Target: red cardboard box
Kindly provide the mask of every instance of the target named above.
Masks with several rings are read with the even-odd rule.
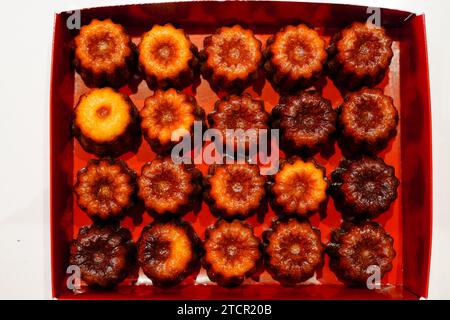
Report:
[[[77,206],[72,191],[76,173],[93,155],[86,153],[72,137],[70,127],[72,110],[80,95],[89,90],[72,67],[71,42],[79,30],[70,30],[66,23],[72,12],[56,14],[55,20],[51,92],[51,203],[52,271],[53,296],[62,299],[413,299],[427,297],[431,245],[432,201],[431,116],[424,15],[381,8],[381,23],[393,40],[394,55],[389,72],[379,87],[392,96],[400,114],[400,123],[397,137],[381,155],[387,163],[393,165],[400,180],[399,196],[388,212],[376,218],[394,238],[394,246],[397,253],[392,271],[383,278],[383,287],[378,290],[348,288],[338,281],[328,266],[328,257],[323,269],[314,280],[292,288],[281,287],[265,271],[258,282],[248,280],[238,288],[226,289],[210,283],[203,269],[175,288],[159,289],[148,284],[144,275],[139,275],[138,281],[132,276],[112,291],[97,292],[85,288],[75,293],[68,289],[66,283],[70,241],[77,235],[79,227],[92,222]],[[84,9],[80,11],[82,24],[88,24],[92,18],[102,19],[111,18],[114,22],[122,24],[138,44],[140,36],[154,24],[172,23],[186,30],[195,44],[201,48],[204,36],[213,33],[217,27],[237,23],[250,27],[262,41],[285,25],[305,22],[315,27],[327,40],[336,31],[354,21],[366,21],[369,15],[367,7],[358,6],[289,2],[216,2],[203,1],[197,2],[150,4]],[[312,216],[311,223],[322,231],[322,242],[327,243],[332,229],[340,226],[341,218],[330,199],[326,217]],[[193,92],[191,87],[184,91],[194,95],[201,106],[209,113],[218,98],[204,79]],[[135,210],[121,222],[132,231],[133,239],[137,240],[143,227],[153,219],[143,210]],[[199,214],[190,213],[183,218],[190,222],[202,238],[206,227],[216,221],[204,203]],[[143,164],[155,157],[147,143],[143,142],[137,154],[127,153],[121,157],[138,173]],[[247,89],[251,94],[264,100],[267,111],[277,104],[279,97],[266,80],[262,90]],[[139,109],[143,107],[143,100],[152,93],[142,81],[137,87],[125,87],[120,90],[128,94]],[[252,217],[246,220],[254,226],[257,235],[270,226],[275,214],[270,210],[262,220]],[[328,78],[322,94],[337,107],[343,98]],[[330,158],[316,157],[317,161],[326,167],[328,176],[342,157],[338,147]],[[203,164],[200,168],[205,173],[207,168]]]

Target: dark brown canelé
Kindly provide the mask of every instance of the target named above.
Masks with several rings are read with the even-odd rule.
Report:
[[[137,190],[136,181],[136,175],[134,171],[128,167],[124,161],[111,159],[91,159],[84,168],[80,169],[77,174],[77,180],[74,189],[77,199],[77,203],[80,208],[87,213],[88,216],[95,221],[102,220],[109,220],[117,218],[121,218],[126,211],[133,206]]]
[[[395,168],[386,164],[381,158],[364,156],[356,160],[344,160],[340,162],[339,166],[331,175],[331,194],[334,198],[336,207],[342,214],[344,219],[350,220],[355,219],[373,218],[388,210],[391,204],[397,197],[397,189],[399,185],[399,181],[395,175]]]
[[[240,143],[247,150],[249,149],[251,142],[258,146],[259,136],[259,130],[262,129],[269,130],[269,115],[264,108],[264,101],[253,99],[250,94],[245,93],[240,96],[235,95],[229,96],[217,101],[215,104],[214,111],[207,116],[209,127],[220,130],[224,139],[225,139],[224,143],[228,144],[234,147],[234,151],[239,144]],[[231,136],[227,133],[227,129],[241,129],[245,131],[252,129],[257,130],[254,137],[245,137],[241,140],[236,136]]]
[[[135,248],[132,243],[130,231],[117,225],[95,225],[81,227],[77,237],[72,243],[70,251],[70,264],[80,267],[82,281],[83,279],[89,287],[109,288],[113,287],[124,280],[133,268],[135,264]]]
[[[320,237],[320,231],[312,227],[307,220],[299,220],[295,218],[276,220],[272,225],[270,229],[265,231],[263,235],[264,243],[264,255],[265,265],[267,270],[275,280],[286,286],[294,285],[305,281],[314,276],[314,273],[323,266],[324,247],[321,242]]]
[[[193,165],[181,163],[179,164],[174,163],[168,155],[167,157],[158,157],[143,166],[140,175],[137,180],[139,190],[138,195],[144,202],[146,209],[150,212],[159,215],[182,215],[193,209],[195,205],[200,199],[202,192],[202,173]]]
[[[341,136],[341,147],[346,149],[353,153],[363,152],[372,153],[376,153],[386,147],[388,142],[396,135],[396,130],[399,118],[398,112],[393,103],[393,99],[383,94],[382,90],[363,88],[362,90],[348,94],[345,98],[344,103],[340,106],[338,114],[338,125]]]
[[[331,102],[315,92],[308,92],[303,91],[295,95],[281,96],[279,103],[272,111],[272,128],[280,129],[281,147],[285,150],[291,152],[300,152],[310,155],[317,152],[331,141],[336,130],[336,123],[337,113],[332,107]]]
[[[393,245],[393,238],[384,230],[382,226],[375,222],[366,221],[358,224],[345,223],[338,229],[333,231],[331,241],[327,246],[326,251],[330,258],[330,267],[340,280],[349,285],[366,286],[368,278],[378,270],[380,271],[380,276],[382,277],[393,268],[392,261],[396,255]]]
[[[136,50],[132,42],[130,37],[122,26],[114,23],[109,19],[102,21],[95,19],[88,25],[81,27],[79,35],[74,39],[75,47],[75,57],[74,62],[76,70],[81,76],[86,85],[90,87],[103,87],[107,86],[117,88],[124,86],[132,76],[136,68]]]
[[[252,84],[257,79],[258,73],[258,69],[262,61],[261,42],[256,38],[251,30],[245,29],[238,25],[231,27],[221,27],[212,35],[204,38],[204,48],[200,53],[200,59],[202,62],[201,71],[204,78],[208,80],[212,88],[216,90],[220,89],[229,92],[240,92]]]
[[[252,227],[237,220],[230,222],[223,220],[218,220],[215,224],[207,229],[205,233],[203,265],[207,272],[209,278],[220,285],[228,287],[240,285],[245,279],[255,275],[261,270],[262,254],[260,240],[254,235]]]
[[[74,110],[72,129],[75,136],[85,151],[100,156],[119,156],[129,151],[134,151],[139,147],[141,140],[138,111],[132,102],[129,97],[110,88],[103,88],[101,89],[94,89],[86,94],[81,96],[77,105]]]
[[[199,51],[182,29],[176,29],[172,24],[167,24],[163,26],[159,25],[154,25],[151,30],[144,34],[138,47],[139,55],[139,64],[149,88],[153,90],[159,89],[175,88],[180,90],[192,84],[198,75],[199,65],[197,56]]]
[[[271,204],[277,214],[284,215],[297,215],[305,217],[317,212],[321,213],[327,203],[328,197],[327,193],[328,183],[325,173],[325,169],[313,160],[305,161],[298,157],[294,156],[285,160],[280,160],[280,170],[275,175],[270,183],[270,190],[272,195]]]
[[[205,180],[205,201],[209,206],[212,213],[226,219],[238,218],[239,219],[244,219],[256,213],[264,208],[266,191],[265,193],[265,177],[261,175],[257,165],[245,163],[246,164],[233,163],[235,164],[214,165],[210,166],[208,174]]]
[[[303,24],[296,26],[286,26],[273,36],[268,39],[264,53],[264,70],[268,79],[276,90],[282,92],[292,92],[301,89],[305,89],[313,85],[315,81],[319,79],[323,72],[323,67],[327,58],[326,43],[315,30],[309,28]]]
[[[349,90],[356,90],[364,86],[371,87],[381,82],[389,66],[393,56],[392,45],[392,41],[386,34],[384,28],[364,23],[356,22],[338,33],[333,37],[332,42],[328,50],[328,54],[329,58],[327,64],[328,71],[330,76],[338,87]]]
[[[144,108],[140,111],[141,121],[141,127],[144,137],[155,153],[162,154],[170,152],[175,144],[182,140],[183,135],[172,141],[172,134],[176,131],[184,130],[188,134],[193,134],[194,126],[194,122],[198,121],[202,123],[202,128],[206,128],[205,121],[205,110],[198,105],[194,97],[178,92],[174,89],[168,89],[167,91],[159,90],[155,91],[153,95],[149,97],[145,100]]]
[[[137,245],[138,259],[139,264],[146,276],[152,281],[153,285],[161,287],[165,287],[177,285],[181,282],[199,267],[201,248],[201,242],[191,225],[186,222],[177,220],[165,221],[155,221],[144,228]]]

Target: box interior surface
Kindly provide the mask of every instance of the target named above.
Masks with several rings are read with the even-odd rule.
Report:
[[[71,65],[71,42],[78,32],[65,27],[70,13],[57,14],[55,24],[51,102],[51,175],[52,267],[53,295],[59,298],[84,299],[92,298],[105,299],[123,298],[152,299],[340,299],[352,298],[411,299],[427,295],[431,231],[431,138],[429,93],[424,18],[405,12],[382,9],[381,14],[382,24],[393,39],[394,56],[388,74],[379,86],[388,95],[392,96],[400,114],[400,122],[397,136],[381,154],[387,163],[393,165],[400,180],[399,196],[389,210],[377,219],[393,237],[397,255],[393,263],[393,270],[383,278],[383,287],[379,290],[356,289],[343,286],[329,269],[327,256],[324,268],[305,284],[290,288],[281,287],[265,271],[258,282],[247,280],[240,288],[224,289],[210,283],[203,269],[175,288],[159,289],[152,286],[143,274],[133,275],[111,292],[98,292],[84,289],[77,293],[68,290],[66,285],[69,245],[81,226],[92,223],[78,207],[71,191],[77,172],[94,156],[87,153],[72,138],[70,130],[71,113],[80,96],[89,91]],[[264,45],[267,37],[286,25],[304,22],[314,26],[327,40],[339,29],[355,21],[365,21],[368,16],[366,7],[342,5],[271,2],[198,2],[194,3],[171,3],[85,9],[81,11],[82,25],[94,18],[103,19],[109,18],[123,25],[137,44],[141,35],[155,24],[171,23],[184,29],[200,50],[203,46],[203,38],[220,26],[238,23],[252,28]],[[341,217],[330,198],[325,218],[317,214],[311,217],[311,223],[320,229],[323,243],[328,243],[331,230],[340,225]],[[143,227],[153,220],[139,204],[121,223],[133,233],[133,239],[137,240]],[[185,89],[185,93],[195,95],[197,101],[208,113],[219,98],[203,78],[198,86]],[[156,156],[144,140],[137,154],[128,153],[120,157],[139,174],[141,166]],[[268,112],[278,103],[279,96],[266,81],[247,90],[252,96],[263,100]],[[214,223],[215,219],[203,202],[201,212],[187,214],[184,219],[190,222],[202,239],[206,227]],[[143,108],[144,99],[152,93],[142,80],[138,85],[125,87],[120,90],[129,95],[139,110]],[[275,216],[270,208],[263,217],[255,216],[246,220],[254,226],[257,236],[269,227]],[[342,101],[342,95],[328,78],[320,89],[324,97],[330,100],[336,109]],[[316,155],[316,160],[326,167],[327,177],[343,157],[337,145],[332,156]],[[200,165],[201,172],[206,173],[207,165]]]

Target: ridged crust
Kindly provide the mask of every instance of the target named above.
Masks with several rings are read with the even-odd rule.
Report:
[[[264,108],[264,101],[253,99],[251,95],[247,93],[245,93],[239,96],[235,95],[228,96],[216,102],[213,110],[207,117],[210,128],[214,128],[220,130],[225,140],[224,142],[233,146],[235,150],[239,142],[237,137],[232,137],[226,133],[227,129],[241,129],[245,131],[251,129],[257,130],[262,129],[269,130],[269,115]],[[251,140],[247,137],[245,140],[245,149],[248,150],[250,146]],[[255,137],[255,143],[258,144],[259,140],[259,130]]]
[[[202,261],[202,265],[206,270],[209,278],[221,286],[230,287],[238,286],[246,279],[256,275],[262,271],[262,252],[261,241],[254,235],[252,227],[237,220],[230,222],[223,220],[218,220],[215,224],[207,228],[205,232],[205,241],[203,242],[204,254]]]
[[[323,74],[323,66],[327,58],[326,43],[315,30],[309,28],[303,24],[296,26],[289,25],[283,28],[278,32],[267,40],[266,47],[264,51],[264,69],[266,76],[276,91],[283,92],[291,92],[310,87]]]
[[[280,142],[283,149],[291,153],[298,152],[311,155],[319,151],[331,141],[336,130],[336,124],[337,112],[333,109],[330,101],[324,98],[318,93],[310,91],[302,91],[295,95],[283,96],[281,97],[278,105],[273,108],[271,116],[272,128],[280,129],[281,140]]]
[[[194,97],[178,92],[174,89],[168,89],[167,91],[159,90],[155,91],[153,95],[149,97],[145,100],[144,107],[140,112],[141,122],[141,127],[144,137],[151,147],[153,151],[159,154],[165,154],[171,152],[173,146],[182,140],[182,136],[178,141],[171,141],[172,133],[176,130],[186,130],[193,136],[194,122],[198,121],[202,122],[202,128],[206,131],[205,112],[197,103]]]
[[[80,75],[87,86],[92,87],[110,87],[119,88],[126,84],[136,70],[136,49],[129,36],[121,25],[113,23],[110,19],[102,20],[93,19],[90,24],[81,27],[79,35],[74,39],[75,51],[74,65],[77,71]]]
[[[352,153],[364,152],[369,153],[377,153],[386,147],[388,142],[397,134],[396,130],[399,118],[398,112],[394,105],[391,97],[384,95],[382,90],[363,88],[362,90],[348,94],[345,98],[344,102],[340,107],[338,113],[338,124],[341,135],[341,146],[347,149]]]
[[[265,189],[266,178],[260,174],[259,167],[254,164],[243,164],[234,163],[234,164],[215,165],[209,166],[208,175],[204,178],[204,199],[213,214],[221,217],[225,219],[244,219],[264,209],[266,192]]]
[[[148,163],[142,167],[141,174],[137,181],[139,189],[138,195],[144,202],[147,211],[160,215],[182,215],[193,209],[193,208],[200,200],[202,192],[202,173],[194,165],[184,164],[175,164],[168,155],[167,157],[159,157]]]
[[[81,272],[81,277],[90,287],[111,288],[124,280],[135,265],[135,248],[132,242],[130,231],[117,225],[95,225],[81,227],[79,231],[78,236],[72,243],[70,250],[70,265],[74,265],[79,267]]]
[[[139,146],[141,142],[140,121],[138,110],[127,95],[117,92],[110,88],[103,88],[101,89],[93,89],[88,93],[81,96],[73,112],[73,119],[72,128],[73,134],[85,151],[100,156],[112,156],[117,157],[129,151],[135,151]],[[117,129],[116,124],[121,131],[110,135],[109,138],[101,139],[94,137],[100,128],[107,130]],[[124,111],[126,115],[124,120],[123,118],[124,114],[116,115],[111,111],[115,105],[128,105],[128,110]],[[81,119],[78,113],[79,109],[82,104],[89,115],[88,118]],[[106,123],[119,117],[123,117],[118,121],[113,121],[115,126],[109,125],[101,126],[102,122]],[[99,113],[104,107],[110,108],[106,115]],[[93,122],[97,122],[97,125]]]
[[[341,212],[344,219],[350,220],[355,219],[359,220],[378,216],[388,210],[391,204],[397,197],[397,189],[399,185],[399,181],[395,174],[395,168],[386,164],[381,158],[364,156],[356,160],[342,160],[336,170],[332,172],[331,176],[332,182],[330,190],[335,202],[336,208]]]
[[[239,93],[252,84],[257,79],[258,73],[258,69],[262,62],[261,43],[254,35],[251,30],[245,29],[238,25],[231,27],[224,27],[218,28],[214,34],[209,36],[204,39],[204,49],[200,52],[201,70],[202,75],[210,84],[213,89]]]
[[[328,57],[327,68],[330,76],[338,87],[350,90],[356,90],[364,86],[370,87],[379,83],[384,77],[385,73],[389,66],[393,56],[392,45],[392,41],[386,34],[384,28],[364,23],[356,22],[335,35],[328,50]]]
[[[286,216],[299,215],[297,216],[307,217],[315,213],[324,213],[328,199],[327,189],[329,184],[326,176],[325,169],[313,159],[304,161],[300,157],[294,156],[287,159],[280,159],[280,170],[272,177],[268,184],[271,195],[271,206],[278,215]]]
[[[198,49],[190,40],[188,35],[181,29],[176,29],[172,24],[165,24],[164,26],[154,25],[151,30],[144,34],[138,47],[139,55],[139,64],[149,88],[153,90],[160,89],[175,88],[180,90],[192,84],[199,72]]]
[[[138,262],[146,276],[151,279],[154,286],[163,287],[167,287],[177,285],[192,273],[199,267],[201,255],[201,241],[190,224],[186,222],[178,220],[165,221],[155,221],[144,228],[137,244]]]
[[[312,227],[307,220],[300,220],[292,217],[288,219],[280,219],[274,222],[271,227],[263,233],[264,249],[264,258],[266,269],[275,280],[286,286],[291,286],[305,281],[314,276],[314,273],[322,267],[324,262],[324,247],[320,239],[320,231]]]
[[[87,165],[78,171],[76,184],[74,186],[74,192],[77,198],[77,204],[89,217],[95,221],[100,220],[108,220],[120,218],[126,213],[126,211],[134,205],[137,187],[136,184],[136,175],[134,171],[128,167],[124,161],[111,159],[92,159],[88,161]]]
[[[372,275],[373,271],[368,270],[369,266],[378,266],[382,277],[393,268],[392,261],[396,255],[393,245],[393,238],[384,230],[382,226],[375,222],[366,221],[358,224],[344,223],[340,228],[333,231],[330,243],[327,246],[326,251],[330,258],[330,267],[339,279],[348,285],[355,286],[366,286],[367,278]]]

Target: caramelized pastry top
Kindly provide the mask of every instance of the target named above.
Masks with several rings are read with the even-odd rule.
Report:
[[[170,89],[166,91],[158,90],[151,96],[146,99],[144,107],[140,112],[142,120],[141,127],[145,135],[150,139],[156,139],[162,144],[171,142],[172,134],[175,130],[181,130],[190,132],[195,120],[196,103],[194,98],[182,93],[178,93],[175,89]]]
[[[317,164],[311,161],[306,162],[300,159],[295,157],[281,164],[280,170],[275,176],[273,184],[271,188],[274,195],[274,203],[281,208],[282,213],[287,214],[298,214],[304,216],[319,210],[321,205],[327,200],[327,189],[328,185],[325,174],[324,169]]]
[[[214,70],[214,76],[223,77],[229,80],[242,79],[246,79],[250,73],[256,72],[260,63],[262,57],[261,52],[261,42],[255,38],[253,33],[250,29],[245,29],[238,25],[231,27],[222,27],[217,30],[216,33],[206,38],[204,42],[204,50],[207,58],[205,63]]]
[[[334,231],[332,235],[332,239],[327,248],[327,252],[330,256],[330,266],[340,279],[350,284],[365,285],[367,280],[375,271],[374,267],[378,268],[382,276],[393,268],[392,261],[396,255],[393,245],[393,239],[378,223],[368,221],[358,224],[345,223],[341,228]]]
[[[150,31],[143,35],[139,48],[139,63],[147,74],[154,75],[157,79],[176,78],[182,72],[188,68],[190,60],[195,59],[194,54],[191,49],[192,45],[188,37],[182,29],[176,29],[172,24],[167,24],[163,26],[159,25],[154,25]]]
[[[81,97],[79,102],[75,110],[75,124],[80,130],[82,134],[98,143],[111,142],[124,133],[132,121],[132,106],[126,96],[117,92],[110,88],[102,88],[100,89],[94,89],[87,94]]]
[[[309,28],[303,24],[296,26],[288,26],[276,34],[270,44],[269,48],[271,55],[270,63],[274,65],[278,73],[288,75],[291,79],[306,78],[313,77],[316,72],[320,72],[327,57],[325,46],[325,42],[315,30]]]
[[[175,164],[170,157],[159,157],[142,167],[142,171],[138,181],[139,190],[138,195],[144,202],[146,208],[155,212],[160,215],[168,213],[175,214],[180,214],[182,210],[192,205],[192,201],[201,193],[201,172],[193,166],[184,164]]]
[[[208,192],[208,197],[212,203],[213,209],[218,211],[222,216],[226,217],[247,216],[255,212],[260,206],[265,194],[265,178],[261,176],[257,165],[235,163],[218,166],[214,166],[212,171],[208,177],[208,181],[210,188]]]
[[[362,77],[366,75],[374,75],[379,72],[379,69],[388,67],[393,56],[392,45],[392,40],[385,34],[385,30],[370,24],[355,22],[350,27],[343,30],[339,40],[336,44],[337,52],[336,59],[342,62],[346,71],[350,71],[355,74]]]
[[[155,222],[145,227],[138,242],[138,261],[144,272],[153,282],[157,286],[167,286],[176,285],[188,276],[193,270],[198,261],[198,238],[191,226],[185,222],[175,220],[166,222]]]
[[[204,259],[204,264],[208,270],[208,274],[213,280],[224,286],[233,285],[238,285],[243,282],[245,278],[251,275],[257,268],[258,263],[261,258],[260,244],[260,240],[254,235],[251,227],[237,220],[230,222],[219,220],[214,226],[207,229],[206,234],[206,239],[204,243],[205,254]]]
[[[266,265],[270,274],[284,285],[293,285],[297,283],[302,282],[312,277],[317,269],[323,265],[323,256],[324,248],[320,240],[320,234],[318,230],[313,229],[307,221],[300,221],[294,218],[286,220],[279,220],[275,222],[269,230],[264,233],[265,245]]]
[[[120,216],[132,205],[136,190],[135,173],[127,166],[125,162],[118,160],[106,159],[96,160],[92,159],[87,163],[86,167],[80,169],[77,175],[77,181],[74,187],[74,191],[77,196],[77,203],[91,218],[103,220]]]
[[[129,36],[121,25],[113,23],[109,18],[103,21],[95,19],[88,25],[82,26],[79,34],[75,39],[75,54],[80,63],[83,68],[89,69],[96,73],[113,73],[118,66],[126,64],[126,60],[132,55],[131,40]]]

